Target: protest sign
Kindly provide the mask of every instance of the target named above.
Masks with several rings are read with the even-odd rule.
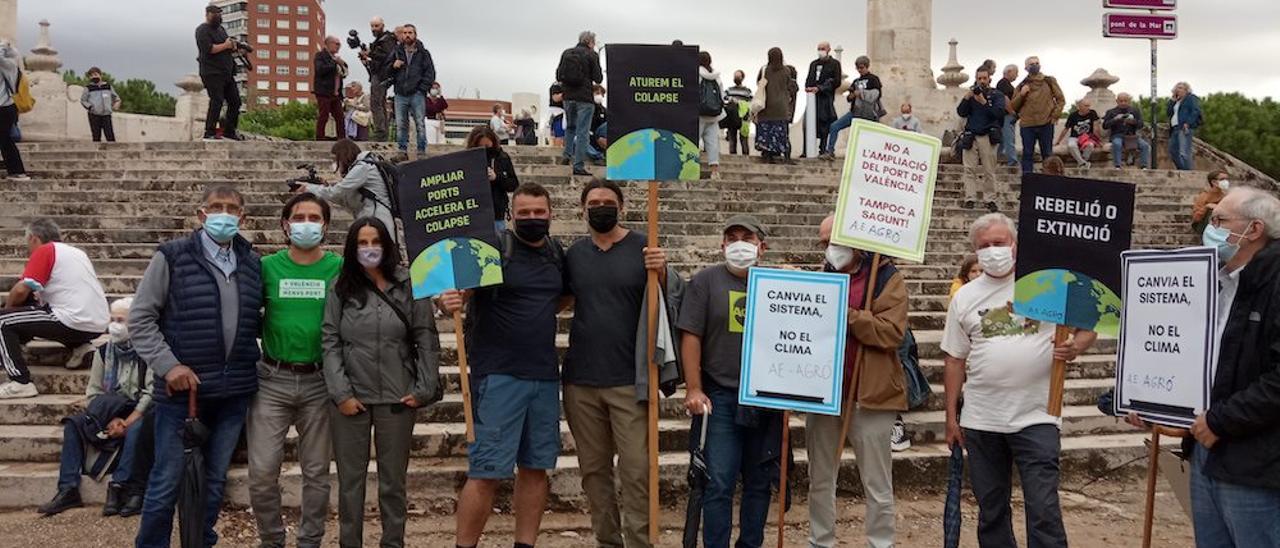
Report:
[[[698,131],[699,99],[698,48],[694,46],[611,44],[606,47],[608,73],[606,89],[608,94],[607,161],[606,177],[610,180],[638,180],[651,181],[698,180],[700,176],[700,155]]]
[[[1119,329],[1121,305],[1121,253],[1129,249],[1131,240],[1135,187],[1128,183],[1072,178],[1039,174],[1025,174],[1023,178],[1018,228],[1014,313],[1029,318],[1116,336]]]
[[[898,130],[874,122],[855,120],[852,126],[840,184],[832,242],[911,261],[922,262],[924,258],[941,145],[940,140],[928,135]]]
[[[844,274],[821,273],[759,268],[753,268],[749,271],[744,331],[739,404],[746,405],[840,416],[843,375],[849,276]]]
[[[1136,412],[1147,422],[1187,429],[1208,406],[1216,356],[1217,294],[1217,257],[1214,248],[1201,247],[1174,251],[1131,251],[1123,254],[1124,298],[1116,373],[1116,409],[1118,413]]]
[[[502,284],[501,255],[495,227],[491,190],[487,175],[488,159],[483,149],[471,149],[416,161],[402,166],[400,182],[397,186],[414,297],[419,299],[437,295],[449,289],[465,289]]]

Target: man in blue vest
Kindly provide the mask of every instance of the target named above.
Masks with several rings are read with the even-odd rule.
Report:
[[[205,192],[197,216],[202,226],[190,236],[162,244],[143,275],[128,321],[136,350],[155,373],[155,464],[151,473],[136,542],[137,548],[168,547],[184,458],[182,435],[190,391],[197,391],[197,417],[210,433],[202,447],[205,465],[205,546],[215,546],[218,537],[214,530],[223,496],[230,459],[241,432],[253,394],[257,391],[257,367],[263,291],[260,260],[249,242],[237,234],[245,212],[243,196],[230,185],[214,185]]]

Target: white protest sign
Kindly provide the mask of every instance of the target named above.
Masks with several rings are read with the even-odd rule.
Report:
[[[752,268],[749,273],[744,331],[739,403],[745,405],[839,416],[842,395],[849,275],[822,273],[760,268]]]
[[[864,120],[855,120],[850,130],[849,144],[842,173],[832,242],[911,261],[923,262],[941,147],[941,140],[928,135],[894,129],[881,124]]]
[[[1215,249],[1202,247],[1173,251],[1131,251],[1123,253],[1123,304],[1116,374],[1116,409],[1118,413],[1136,412],[1148,422],[1185,429],[1207,408],[1217,352],[1217,258]]]

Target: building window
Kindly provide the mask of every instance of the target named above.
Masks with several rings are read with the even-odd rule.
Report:
[[[297,11],[298,15],[308,15],[309,13],[309,7],[307,6],[298,6]]]
[[[277,97],[275,100],[276,104],[282,106],[288,103],[289,99],[286,97]]]
[[[261,80],[256,82],[256,88],[259,90],[268,90],[270,85],[269,81]]]
[[[270,28],[270,22],[268,19],[260,18],[256,20],[256,27],[261,28]]]
[[[257,65],[255,68],[257,74],[261,75],[265,75],[269,74],[271,68],[267,65]]]
[[[310,67],[296,67],[295,71],[297,76],[301,77],[310,76]]]
[[[289,91],[289,82],[285,81],[276,81],[276,90],[283,91]]]
[[[265,34],[258,34],[256,37],[256,42],[259,44],[270,44],[270,36]]]
[[[278,19],[275,25],[277,29],[290,29],[290,21],[286,19]]]
[[[303,92],[310,92],[309,83],[305,82],[297,82],[295,86],[296,91]]]
[[[285,60],[290,59],[290,50],[277,50],[276,53],[276,58],[281,60]]]
[[[290,45],[290,37],[286,35],[280,35],[276,36],[275,43],[278,45]]]
[[[299,51],[296,56],[296,59],[300,61],[310,61],[311,56],[309,51]]]
[[[295,26],[296,30],[301,30],[305,31],[310,29],[310,22],[306,20],[298,20]]]
[[[257,96],[256,99],[257,104],[262,105],[268,105],[270,102],[270,98],[266,96]]]
[[[269,13],[269,6],[264,3],[260,3],[258,4],[257,5],[257,11],[260,13]]]
[[[277,5],[277,13],[279,14],[286,15],[290,13],[289,6],[287,5]]]
[[[290,69],[287,65],[281,65],[276,67],[276,74],[281,76],[285,76],[289,75]]]
[[[308,36],[299,36],[296,40],[296,44],[300,46],[309,46],[310,41]]]
[[[262,49],[256,49],[255,52],[257,59],[270,59],[270,52],[266,50]]]

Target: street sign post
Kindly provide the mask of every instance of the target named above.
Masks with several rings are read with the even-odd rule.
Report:
[[[1104,0],[1103,7],[1111,9],[1131,9],[1161,11],[1171,11],[1176,9],[1177,0]]]
[[[1114,38],[1164,39],[1173,39],[1177,37],[1177,16],[1170,14],[1146,14],[1116,12],[1104,14],[1103,32],[1105,37]]]

